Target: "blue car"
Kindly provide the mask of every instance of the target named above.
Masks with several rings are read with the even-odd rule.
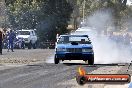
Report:
[[[54,63],[57,64],[61,61],[60,60],[64,61],[65,60],[82,60],[87,62],[87,60],[89,65],[93,65],[94,63],[94,54],[93,47],[89,38],[88,35],[60,35],[56,44],[55,51]]]

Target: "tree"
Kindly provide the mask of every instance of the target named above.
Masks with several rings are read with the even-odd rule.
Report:
[[[71,4],[66,1],[68,0],[13,0],[11,1],[7,1],[8,13],[10,20],[9,20],[13,28],[20,29],[37,29],[37,31],[38,35],[42,42],[43,41],[50,40],[54,40],[57,33],[58,33],[62,34],[67,32],[66,28],[68,24],[67,22],[70,20],[70,17],[73,9],[72,8]]]
[[[67,31],[66,29],[68,25],[68,20],[69,22],[72,11],[73,10],[71,5],[65,0],[49,0],[40,8],[43,10],[39,10],[44,12],[42,13],[41,11],[41,14],[39,15],[41,15],[45,13],[45,17],[43,21],[42,19],[38,24],[39,28],[40,27],[39,29],[41,30],[40,33],[39,34],[43,35],[42,32],[41,31],[45,31],[43,33],[46,33],[44,34],[48,36],[42,36],[41,35],[42,39],[47,39],[42,37],[47,37],[51,40],[53,40],[57,37],[56,36],[57,33],[62,34],[66,33]],[[43,27],[39,25],[44,25]],[[38,16],[40,17],[42,16]]]
[[[85,4],[85,17],[91,16],[90,15],[95,13],[96,11],[111,10],[111,11],[113,18],[114,24],[115,26],[119,26],[121,30],[123,28],[121,28],[123,24],[126,24],[128,18],[129,20],[132,16],[131,13],[132,11],[131,6],[127,6],[127,4],[126,6],[127,0],[85,0],[86,1]],[[82,11],[84,3],[83,4],[84,0],[78,0],[77,0],[78,5],[80,9],[80,13],[82,14]],[[114,28],[117,29],[119,28]],[[82,15],[80,16],[82,17]]]

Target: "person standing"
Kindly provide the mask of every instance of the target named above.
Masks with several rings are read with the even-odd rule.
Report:
[[[6,34],[6,47],[9,51],[9,33],[11,32],[7,31]]]
[[[16,37],[14,32],[11,30],[10,31],[8,39],[8,53],[10,48],[11,48],[11,51],[14,52],[13,50],[14,48],[14,44],[13,46],[14,42],[13,44],[15,37]]]
[[[22,38],[21,47],[23,49],[25,49],[25,42],[24,38]]]
[[[0,29],[0,55],[2,55],[2,44],[3,36],[2,29]]]

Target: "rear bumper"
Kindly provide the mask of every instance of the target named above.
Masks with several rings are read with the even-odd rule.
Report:
[[[57,59],[62,60],[85,60],[94,59],[94,53],[57,53],[55,54]]]

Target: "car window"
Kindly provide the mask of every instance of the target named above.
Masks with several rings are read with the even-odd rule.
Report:
[[[19,33],[17,34],[22,35],[30,35],[30,32],[28,31],[19,31]]]
[[[34,31],[33,30],[34,37],[36,35]]]
[[[35,36],[35,35],[34,31],[31,31],[31,35],[34,36]]]
[[[62,36],[61,38],[60,36],[58,43],[61,44],[62,42],[62,44],[66,43],[70,43],[75,42],[82,44],[90,44],[91,43],[88,37],[84,37],[76,36],[75,37],[71,36]],[[82,41],[83,41],[83,42],[82,43]]]

